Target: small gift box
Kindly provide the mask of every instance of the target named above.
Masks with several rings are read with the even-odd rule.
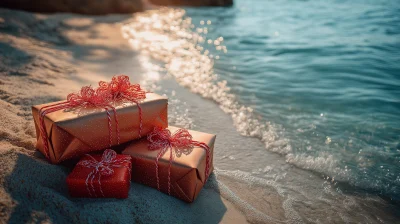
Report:
[[[66,181],[68,186],[70,196],[75,197],[108,198],[127,198],[130,186],[131,176],[131,157],[126,155],[119,155],[114,151],[110,149],[106,149],[102,155],[90,155],[88,154],[84,156],[68,176]]]
[[[216,136],[214,135],[170,126],[166,129],[157,127],[145,138],[132,142],[121,153],[132,156],[133,171],[132,172],[132,180],[139,183],[155,188],[163,192],[178,198],[187,202],[193,202],[206,182],[213,169],[213,149]]]
[[[75,94],[69,94],[66,101],[63,101],[35,106],[31,107],[36,129],[37,139],[36,148],[45,155],[48,160],[52,163],[58,163],[67,159],[76,158],[93,151],[100,150],[124,143],[141,137],[152,131],[155,126],[167,127],[167,106],[168,102],[167,98],[153,93],[147,93],[137,84],[130,84],[128,76],[115,76],[110,83],[104,82],[100,82],[98,87],[95,89],[89,86],[83,87],[79,93]]]

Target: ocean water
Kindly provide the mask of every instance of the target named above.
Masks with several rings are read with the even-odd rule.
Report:
[[[219,80],[226,80],[233,94],[237,97],[239,103],[252,108],[260,120],[269,122],[279,127],[279,138],[286,143],[284,148],[267,142],[266,147],[285,156],[287,162],[303,168],[322,173],[337,180],[380,193],[400,201],[400,4],[397,0],[313,1],[261,1],[239,1],[230,9],[187,9],[187,15],[193,19],[192,23],[201,26],[203,20],[208,30],[208,38],[213,39],[223,36],[223,43],[228,49],[227,53],[214,62],[214,68]]]
[[[123,34],[131,43],[133,48],[144,55],[142,64],[152,70],[147,75],[150,84],[163,77],[173,77],[179,85],[217,104],[223,112],[230,115],[232,123],[238,133],[261,142],[265,152],[257,152],[256,163],[262,165],[253,170],[238,163],[221,163],[228,176],[234,176],[231,172],[239,172],[238,176],[249,179],[248,175],[257,176],[256,182],[269,181],[268,172],[280,166],[292,166],[320,177],[322,185],[328,182],[333,183],[335,191],[340,193],[351,188],[396,204],[400,202],[400,3],[396,0],[356,0],[352,1],[338,0],[317,1],[273,0],[237,0],[232,8],[164,8],[139,14],[123,27]],[[172,123],[192,128],[193,121],[185,103],[179,104],[181,108],[173,109]],[[228,158],[240,157],[242,152],[233,150]],[[271,158],[277,155],[283,163],[272,164]],[[176,93],[173,89],[169,94],[173,106]],[[253,153],[250,146],[245,155],[250,157]]]
[[[187,10],[187,15],[193,19],[192,23],[201,26],[201,21],[212,23],[207,26],[210,40],[222,36],[228,51],[218,60],[214,60],[214,69],[219,79],[226,80],[233,93],[241,104],[253,108],[260,120],[267,121],[279,127],[281,134],[279,138],[286,140],[289,147],[265,146],[271,150],[283,154],[288,162],[305,169],[323,173],[333,178],[364,188],[370,189],[396,199],[400,200],[400,2],[393,0],[360,1],[242,1],[238,0],[234,8],[226,9]]]

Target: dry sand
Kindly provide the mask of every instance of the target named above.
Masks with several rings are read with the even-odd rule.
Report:
[[[95,83],[100,80],[108,80],[113,74],[124,73],[135,79],[140,80],[141,68],[136,55],[121,36],[119,23],[131,17],[115,15],[100,17],[93,17],[68,14],[42,15],[10,10],[0,9],[0,217],[0,223],[145,223],[149,222],[200,223],[246,223],[245,217],[233,204],[222,198],[215,188],[205,187],[194,204],[187,204],[144,186],[132,183],[129,198],[124,200],[112,199],[73,199],[68,196],[65,179],[70,171],[69,167],[48,164],[35,149],[36,135],[31,114],[31,105],[65,99],[66,94],[78,90],[80,86]],[[209,184],[217,183],[214,174]],[[275,212],[282,215],[282,211]]]

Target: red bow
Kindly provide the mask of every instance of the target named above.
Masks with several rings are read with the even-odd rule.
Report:
[[[98,178],[99,188],[103,198],[104,196],[101,185],[101,176],[111,176],[114,172],[114,168],[126,167],[131,173],[131,167],[123,166],[124,163],[131,161],[131,157],[125,156],[117,158],[117,153],[110,149],[106,149],[104,152],[100,161],[97,161],[95,158],[88,154],[85,154],[90,158],[87,160],[82,160],[76,165],[83,166],[89,168],[95,168],[88,175],[85,182],[89,194],[92,196],[92,191],[94,195],[97,198],[95,189],[93,183],[95,177],[98,173]],[[90,185],[88,184],[90,180]]]
[[[179,129],[173,134],[167,129],[163,129],[159,127],[155,127],[153,131],[147,136],[147,140],[150,142],[149,147],[150,150],[160,150],[157,155],[155,163],[156,169],[157,186],[158,190],[160,190],[158,170],[158,162],[161,157],[170,149],[170,153],[168,173],[168,193],[170,196],[170,192],[171,180],[170,182],[171,174],[171,166],[173,159],[173,150],[179,150],[191,148],[196,147],[200,147],[206,150],[206,158],[205,177],[205,181],[207,181],[209,175],[210,165],[210,149],[208,145],[204,143],[192,140],[191,134],[185,129]]]
[[[111,95],[106,92],[102,91],[99,89],[94,89],[90,86],[85,86],[83,87],[82,87],[79,93],[72,93],[67,96],[67,101],[71,108],[72,107],[83,106],[87,106],[100,107],[109,106],[111,102]]]
[[[129,77],[125,75],[121,75],[119,76],[115,76],[113,77],[111,82],[109,83],[103,81],[99,82],[99,90],[106,92],[109,92],[111,97],[113,101],[127,100],[129,101],[136,102],[138,101],[146,98],[146,91],[142,90],[139,84],[131,84],[129,80]]]

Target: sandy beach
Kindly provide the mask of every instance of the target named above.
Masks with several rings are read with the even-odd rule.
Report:
[[[257,139],[241,135],[231,117],[210,97],[198,93],[182,80],[171,75],[162,80],[148,65],[150,59],[134,49],[120,31],[124,25],[135,22],[130,15],[86,16],[71,14],[61,14],[45,15],[5,9],[0,9],[0,201],[0,223],[281,223],[353,223],[368,220],[368,223],[394,223],[398,221],[396,206],[375,195],[365,198],[364,194],[351,188],[344,194],[337,193],[332,181],[319,174],[301,169],[287,163],[284,157],[265,150],[265,144]],[[65,180],[72,168],[65,165],[50,165],[35,148],[36,136],[30,106],[64,99],[68,93],[74,92],[84,85],[95,85],[100,80],[109,80],[114,74],[127,74],[133,82],[142,83],[152,91],[169,96],[169,124],[177,126],[217,134],[215,153],[215,171],[194,203],[189,204],[168,196],[148,187],[132,183],[128,199],[78,199],[69,197]],[[298,186],[286,186],[287,180]]]
[[[169,221],[181,222],[244,223],[245,219],[241,212],[211,188],[203,190],[201,198],[192,204],[187,204],[141,185],[132,184],[129,198],[125,200],[109,199],[73,199],[68,196],[65,179],[71,169],[67,167],[48,164],[42,155],[35,150],[36,136],[30,108],[33,105],[64,99],[68,93],[76,91],[83,85],[96,84],[98,80],[108,79],[115,74],[125,73],[138,83],[143,73],[136,59],[137,54],[131,50],[126,40],[122,38],[119,23],[125,21],[129,16],[88,17],[68,14],[54,15],[42,15],[10,10],[0,9],[1,49],[6,51],[1,52],[1,83],[1,108],[0,175],[0,223],[8,223],[129,223],[139,223]],[[179,210],[180,216],[172,215]]]

